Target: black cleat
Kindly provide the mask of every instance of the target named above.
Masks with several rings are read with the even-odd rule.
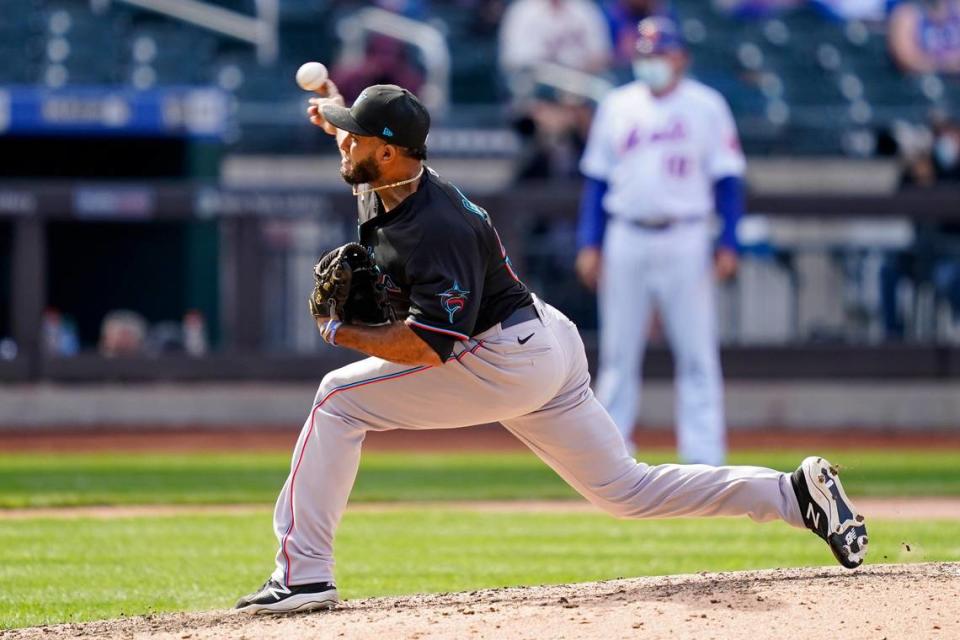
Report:
[[[283,613],[302,612],[321,609],[332,609],[339,600],[336,588],[332,583],[317,583],[305,585],[285,586],[270,578],[259,590],[240,599],[235,605],[235,609],[245,613]]]
[[[807,457],[790,477],[804,522],[809,529],[826,541],[836,558],[844,567],[852,569],[861,565],[865,557],[868,540],[864,518],[857,511],[846,495],[840,483],[837,470],[825,459],[818,457]]]

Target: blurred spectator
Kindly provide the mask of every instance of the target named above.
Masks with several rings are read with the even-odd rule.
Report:
[[[331,77],[337,85],[348,104],[353,102],[366,87],[377,84],[395,84],[407,89],[415,94],[419,93],[424,83],[424,75],[411,59],[409,50],[403,42],[382,35],[372,34],[367,38],[365,57],[359,60],[341,60],[331,71]]]
[[[57,310],[52,308],[48,308],[44,310],[42,317],[42,330],[41,328],[43,350],[45,354],[51,355],[55,355],[59,354],[61,342],[61,313]]]
[[[518,109],[513,123],[523,142],[515,174],[519,180],[578,176],[577,164],[584,147],[592,115],[591,105],[576,96],[558,94],[555,100],[540,99],[528,101]]]
[[[609,33],[603,13],[598,6],[589,0],[516,0],[507,9],[504,15],[500,33],[499,54],[501,67],[507,74],[528,69],[542,63],[549,62],[585,72],[598,73],[606,70],[610,62],[612,51]]]
[[[143,352],[147,333],[147,321],[137,312],[126,310],[116,310],[108,313],[102,321],[99,351],[104,357],[123,357],[137,355]]]
[[[44,311],[42,318],[42,337],[44,353],[49,356],[66,357],[76,355],[79,350],[79,340],[74,322],[69,317],[63,316],[57,309],[49,308]]]
[[[636,49],[638,23],[645,18],[654,15],[668,15],[675,18],[664,0],[607,0],[602,7],[607,20],[614,49],[613,53],[615,64],[629,64],[633,59]]]
[[[960,224],[938,223],[917,223],[915,227],[915,239],[913,245],[905,251],[893,253],[884,261],[880,271],[880,304],[886,338],[903,339],[907,334],[905,318],[908,314],[916,321],[920,316],[933,325],[937,322],[936,307],[943,303],[948,307],[954,320],[960,318]],[[913,293],[911,303],[904,306],[900,288],[909,282]],[[920,292],[929,293],[934,309],[925,313],[919,310],[925,296]],[[928,333],[932,327],[913,326],[911,335]]]
[[[603,13],[597,5],[587,0],[516,0],[506,10],[500,31],[499,52],[500,64],[514,101],[513,107],[516,113],[514,124],[524,142],[516,174],[521,179],[576,175],[578,159],[583,147],[590,120],[590,106],[585,98],[543,83],[537,72],[553,65],[570,69],[572,73],[580,72],[594,74],[607,71],[612,58],[610,35]]]
[[[182,323],[174,321],[162,321],[150,326],[141,314],[126,310],[115,310],[105,316],[102,323],[99,349],[101,354],[107,357],[117,357],[141,355],[158,355],[174,353],[187,353],[194,356],[203,356],[207,351],[207,341],[205,321],[202,314],[195,310],[188,311],[184,316]]]
[[[17,343],[11,338],[5,337],[0,340],[0,360],[8,361],[13,360],[17,357],[18,350]]]
[[[930,186],[936,181],[932,159],[932,131],[924,125],[911,123],[903,120],[895,120],[888,129],[882,129],[878,132],[877,143],[877,155],[894,157],[898,160],[901,169],[900,186]]]
[[[188,354],[194,356],[200,356],[205,355],[208,349],[208,342],[206,332],[206,326],[203,314],[196,310],[191,310],[186,313],[183,320],[182,328],[184,347]]]
[[[919,2],[906,2],[896,7],[891,15],[888,36],[888,48],[895,61],[905,73],[960,73],[960,0],[923,0]]]
[[[880,138],[880,148],[888,154],[898,156],[902,165],[901,186],[911,186],[928,187],[946,181],[960,181],[960,123],[941,112],[933,112],[928,125],[915,125],[904,122],[895,122],[889,132],[882,132]]]
[[[880,305],[886,337],[902,339],[906,333],[905,312],[901,294],[902,285],[909,283],[913,291],[913,307],[917,306],[921,290],[930,292],[934,305],[942,302],[948,305],[954,318],[960,317],[960,223],[915,223],[914,228],[914,243],[908,250],[888,255],[880,269]],[[931,115],[929,128],[901,123],[894,127],[885,143],[904,162],[901,186],[930,187],[943,182],[960,181],[960,124],[939,111]],[[914,327],[915,331],[925,330]]]
[[[934,138],[932,150],[932,159],[934,166],[935,180],[940,181],[960,181],[960,122],[946,118],[934,121],[933,132]]]
[[[179,323],[171,321],[163,321],[157,323],[149,328],[144,344],[144,353],[151,355],[158,355],[176,353],[181,353],[185,350],[183,330]]]

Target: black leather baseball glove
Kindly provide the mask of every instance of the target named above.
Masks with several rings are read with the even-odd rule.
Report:
[[[314,267],[315,287],[309,298],[310,312],[316,317],[330,317],[348,324],[379,324],[393,320],[394,316],[384,287],[379,282],[379,270],[366,248],[357,243],[349,243],[325,254]]]

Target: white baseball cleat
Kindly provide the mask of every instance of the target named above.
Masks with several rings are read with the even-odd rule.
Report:
[[[318,583],[306,585],[286,586],[270,578],[259,590],[240,599],[235,605],[235,609],[241,612],[253,614],[262,613],[291,613],[333,608],[340,601],[336,588],[332,583]]]
[[[839,479],[837,469],[822,457],[807,457],[791,477],[792,485],[798,500],[804,522],[809,529],[826,541],[836,558],[844,567],[852,569],[861,565],[865,558],[868,540],[864,518],[846,496]]]

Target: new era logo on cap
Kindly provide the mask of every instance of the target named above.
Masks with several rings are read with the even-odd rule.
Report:
[[[382,130],[382,135],[389,137],[393,137],[393,132],[391,131],[389,127],[384,127],[383,132]]]

